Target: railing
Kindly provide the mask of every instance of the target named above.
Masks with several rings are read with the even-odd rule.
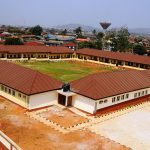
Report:
[[[9,150],[22,150],[20,147],[7,136],[1,131],[0,132],[0,142]]]

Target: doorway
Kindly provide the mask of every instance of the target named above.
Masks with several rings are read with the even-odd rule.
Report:
[[[68,99],[67,103],[67,107],[73,106],[72,105],[72,96],[69,96]]]
[[[60,104],[64,106],[65,106],[66,102],[66,96],[59,94],[58,95],[58,104]]]

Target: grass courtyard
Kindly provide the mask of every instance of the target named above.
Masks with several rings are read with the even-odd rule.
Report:
[[[57,62],[17,62],[17,64],[22,65],[22,66],[30,68],[51,76],[57,79],[67,83],[67,82],[71,82],[71,81],[79,79],[90,74],[92,74],[98,72],[115,71],[118,69],[110,66],[106,66],[98,64],[95,64],[87,62],[69,61],[59,61]]]

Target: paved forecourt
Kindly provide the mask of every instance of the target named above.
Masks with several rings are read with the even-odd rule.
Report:
[[[123,115],[118,115],[118,117],[115,117],[104,121],[90,127],[89,128],[91,131],[106,137],[128,147],[132,148],[134,150],[150,150],[150,142],[149,144],[150,138],[150,102],[146,102],[142,104],[141,104],[138,109],[135,109],[135,107],[133,107],[134,111],[129,112]]]

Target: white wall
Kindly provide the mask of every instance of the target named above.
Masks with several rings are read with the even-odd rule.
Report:
[[[97,101],[97,110],[100,109],[114,105],[124,102],[135,99],[137,98],[145,96],[145,94],[142,96],[143,95],[139,96],[138,96],[135,98],[134,95],[136,92],[138,94],[138,92],[146,91],[147,90],[148,91],[147,95],[149,95],[150,93],[150,88],[146,88],[148,89],[144,89],[131,92],[122,94],[121,95],[117,95],[112,97],[104,98],[106,99],[101,99]],[[120,96],[125,95],[125,97],[122,101],[121,98],[118,102],[117,100],[114,102],[112,102],[112,98],[114,97],[118,98],[116,97],[118,96],[122,97]],[[100,101],[103,101],[106,100],[108,101],[105,103],[103,103],[99,104]],[[127,98],[126,99],[126,94],[129,94],[129,97]]]
[[[82,110],[90,113],[93,114],[95,109],[95,101],[89,98],[79,95],[75,95],[74,97],[73,95],[72,102],[72,106]]]
[[[41,93],[39,94],[31,95],[29,99],[29,110],[33,109],[47,106],[52,105],[57,103],[58,99],[58,95],[57,91],[51,91],[49,92]]]

